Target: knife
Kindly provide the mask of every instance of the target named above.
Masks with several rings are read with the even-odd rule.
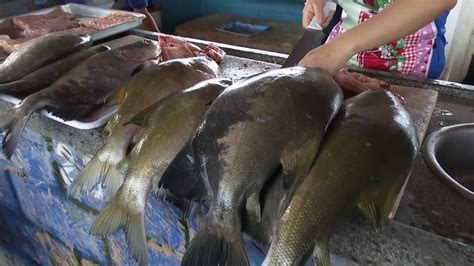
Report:
[[[309,25],[305,30],[302,36],[295,46],[293,50],[283,64],[282,68],[290,67],[298,65],[302,58],[310,51],[320,45],[325,35],[322,30],[322,27],[316,22],[316,18],[313,18]],[[326,18],[329,12],[335,10],[337,5],[334,3],[328,1],[325,6],[323,12]]]

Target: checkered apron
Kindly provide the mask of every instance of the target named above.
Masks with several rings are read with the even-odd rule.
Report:
[[[416,77],[425,77],[427,76],[433,49],[433,45],[437,32],[435,23],[431,23],[416,32],[398,40],[394,40],[388,43],[376,48],[358,53],[349,60],[348,65],[377,70],[394,72],[399,74]],[[350,7],[348,12],[345,8],[346,15],[333,29],[328,39],[328,42],[352,27],[363,22],[378,13],[369,7],[355,9]],[[345,1],[343,8],[347,7],[350,3],[351,4],[361,8],[362,4],[352,0],[353,1]],[[349,16],[358,16],[352,18]]]

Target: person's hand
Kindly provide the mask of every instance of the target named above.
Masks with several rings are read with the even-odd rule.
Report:
[[[324,17],[323,9],[327,1],[328,0],[307,0],[305,4],[305,6],[303,10],[302,23],[304,28],[307,28],[314,16],[316,20],[321,27],[324,28],[328,26],[334,14],[334,11],[330,11],[327,17]]]
[[[380,80],[373,78],[367,76],[360,73],[355,72],[351,72],[346,69],[343,69],[334,75],[334,78],[339,85],[346,91],[352,92],[356,94],[367,90],[384,89],[390,89],[390,84]]]
[[[329,72],[333,75],[343,68],[349,59],[353,54],[347,50],[349,49],[343,47],[339,47],[337,42],[332,41],[316,48],[307,53],[304,58],[300,61],[299,65],[307,67],[318,67],[324,69]]]
[[[142,8],[144,9],[134,9],[134,11],[142,14],[146,16],[144,20],[142,22],[142,26],[144,30],[155,32],[160,32],[160,31],[154,19],[151,14],[150,14],[146,8]]]
[[[391,85],[384,81],[369,77],[360,73],[355,72],[351,72],[346,69],[343,69],[334,75],[334,80],[340,85],[343,90],[345,98],[349,98],[358,94],[364,91],[371,90],[383,89],[389,91],[396,96],[401,104],[405,106],[406,105],[406,101],[403,96],[396,92],[391,89]]]

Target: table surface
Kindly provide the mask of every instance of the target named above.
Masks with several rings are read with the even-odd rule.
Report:
[[[300,23],[281,23],[273,21],[237,16],[226,14],[213,14],[208,16],[198,18],[180,25],[176,29],[176,34],[182,36],[218,42],[263,50],[288,54],[292,51],[294,46],[301,37],[304,31]],[[270,25],[269,29],[252,37],[245,37],[218,31],[214,28],[233,20],[238,20],[243,22]]]
[[[127,250],[122,233],[118,233],[106,238],[93,237],[88,234],[88,229],[97,212],[103,208],[100,190],[78,200],[64,198],[64,190],[95,151],[101,146],[105,138],[100,129],[88,130],[74,129],[41,116],[34,114],[31,119],[24,134],[18,150],[11,162],[0,160],[1,168],[8,171],[0,173],[0,241],[0,264],[24,263],[29,264],[33,262],[49,264],[56,262],[73,261],[125,264],[131,264],[132,260]],[[332,262],[338,265],[377,264],[425,264],[472,265],[474,261],[474,250],[472,246],[465,245],[394,221],[389,222],[384,228],[377,232],[367,221],[357,214],[333,235],[331,242]],[[148,203],[147,222],[148,250],[151,261],[169,265],[178,265],[187,245],[203,219],[203,211],[198,211],[189,224],[183,223],[180,211],[170,204],[151,198]],[[280,67],[279,65],[228,56],[221,66],[222,75],[235,79]],[[259,265],[265,255],[247,241],[251,265]],[[0,101],[0,113],[4,113],[12,105]],[[18,175],[19,171],[26,175]]]

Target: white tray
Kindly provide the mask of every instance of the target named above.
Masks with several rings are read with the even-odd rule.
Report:
[[[12,16],[0,19],[0,34],[6,34],[13,38],[18,37],[18,31],[14,26],[12,22],[13,17],[25,15],[39,15],[48,14],[55,11],[60,10],[67,13],[73,14],[78,21],[99,18],[112,13],[124,13],[133,15],[134,19],[115,26],[97,31],[91,34],[92,41],[96,41],[113,35],[124,32],[139,26],[145,17],[145,15],[139,13],[119,10],[115,10],[72,3],[64,5],[38,10],[20,15]]]
[[[75,120],[65,121],[58,117],[53,115],[45,110],[38,111],[40,114],[51,119],[75,128],[85,130],[97,128],[102,126],[106,124],[115,114],[119,110],[119,105],[105,108],[100,108],[92,112],[85,117],[80,120]],[[0,94],[0,99],[15,105],[21,102],[21,99],[8,95],[4,94]]]

